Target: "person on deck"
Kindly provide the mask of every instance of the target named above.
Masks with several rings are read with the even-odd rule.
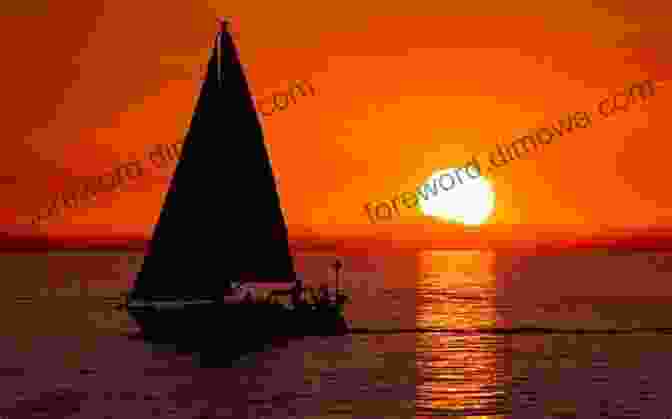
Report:
[[[312,304],[315,306],[319,304],[319,296],[317,290],[314,288],[310,287],[306,289],[310,294],[312,300]]]
[[[341,305],[349,301],[349,296],[348,298],[345,294],[338,292],[336,296],[336,300],[335,301],[337,305]]]
[[[303,281],[300,279],[296,279],[294,285],[291,289],[287,290],[274,290],[270,293],[269,297],[273,298],[277,296],[282,296],[289,295],[291,304],[296,308],[299,307],[303,307],[306,303],[303,297],[304,288],[303,285]]]
[[[300,310],[308,308],[308,304],[304,297],[304,293],[305,289],[303,286],[303,281],[298,278],[295,282],[295,286],[291,289],[291,293],[292,304],[295,308]]]
[[[322,305],[327,305],[330,303],[330,299],[327,285],[326,284],[322,284],[319,288],[319,304]]]
[[[291,298],[292,304],[296,306],[296,305],[300,304],[302,291],[303,291],[302,281],[298,279],[297,279],[294,286],[291,290]]]

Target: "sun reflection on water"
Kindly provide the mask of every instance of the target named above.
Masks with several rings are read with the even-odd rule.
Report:
[[[492,419],[502,418],[501,413],[510,412],[510,399],[505,388],[509,382],[506,353],[501,349],[507,347],[507,337],[498,335],[451,333],[450,330],[469,330],[495,327],[499,319],[495,304],[495,278],[489,274],[490,255],[478,252],[451,252],[445,255],[435,252],[423,254],[421,258],[423,269],[431,271],[434,275],[424,275],[419,279],[416,312],[416,323],[418,328],[442,331],[435,333],[418,333],[416,341],[416,362],[418,374],[416,393],[416,407],[421,418],[424,411],[428,414],[477,417]]]

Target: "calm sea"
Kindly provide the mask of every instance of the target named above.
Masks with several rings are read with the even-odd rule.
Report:
[[[169,346],[150,345],[132,337],[136,325],[122,312],[113,311],[114,299],[127,290],[142,258],[130,253],[2,254],[3,291],[0,300],[0,419],[49,418],[399,418],[452,417],[489,418],[600,417],[661,419],[671,417],[672,388],[667,370],[672,356],[672,336],[654,328],[672,328],[670,275],[672,259],[668,254],[594,251],[539,255],[504,252],[448,251],[388,256],[344,257],[345,268],[341,281],[354,300],[346,311],[352,327],[368,330],[344,337],[307,338],[243,358],[227,368],[204,367],[198,355],[180,354]],[[334,255],[300,255],[296,267],[313,284],[335,281],[328,268]],[[216,339],[236,339],[227,334],[227,324],[246,320],[222,318],[202,327]],[[547,328],[543,332],[518,328]]]

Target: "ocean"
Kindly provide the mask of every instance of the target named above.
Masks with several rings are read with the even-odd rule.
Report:
[[[444,417],[485,418],[672,418],[667,397],[672,393],[667,374],[672,345],[670,310],[672,291],[667,283],[672,259],[667,254],[591,251],[545,255],[474,251],[423,252],[394,255],[345,256],[341,283],[353,300],[346,310],[349,324],[359,332],[348,336],[301,339],[241,358],[228,367],[206,367],[197,354],[183,354],[168,345],[151,345],[134,337],[135,326],[125,313],[112,310],[117,298],[128,289],[141,261],[140,254],[127,252],[66,252],[46,254],[1,254],[4,279],[0,305],[0,418],[351,418],[421,418]],[[334,255],[305,253],[296,258],[297,268],[311,285],[335,281],[328,271]],[[206,329],[216,339],[236,339],[227,334],[227,323],[245,319],[215,319]]]

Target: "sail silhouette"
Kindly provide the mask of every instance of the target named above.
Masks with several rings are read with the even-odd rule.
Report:
[[[243,353],[261,349],[277,339],[315,335],[342,335],[350,331],[342,309],[348,297],[338,293],[334,301],[327,296],[312,305],[301,297],[303,281],[297,280],[289,247],[286,227],[259,119],[239,59],[226,23],[222,23],[209,62],[206,76],[179,159],[144,261],[125,303],[117,307],[128,312],[148,340],[170,342],[193,349],[198,348],[220,356],[235,358]],[[247,287],[234,287],[232,282],[297,282],[290,292],[291,305],[282,304],[274,299],[288,294],[285,289],[260,301],[254,301]],[[245,319],[228,323],[226,336],[215,336],[207,326],[219,319]]]
[[[131,295],[135,299],[216,298],[231,291],[231,282],[290,282],[295,280],[295,272],[289,248],[287,230],[259,118],[227,24],[223,22],[210,58],[206,76],[175,171],[141,269],[136,277]]]

